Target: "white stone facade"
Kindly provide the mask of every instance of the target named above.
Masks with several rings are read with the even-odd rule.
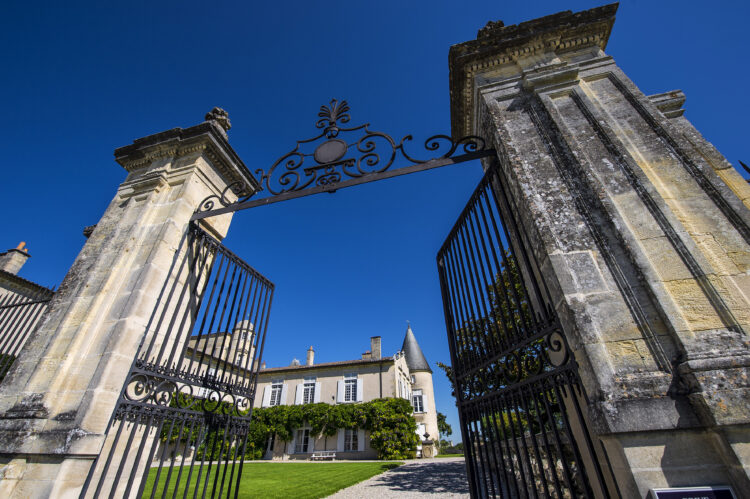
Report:
[[[420,436],[424,441],[424,433],[428,433],[431,440],[437,439],[437,417],[431,371],[410,371],[407,355],[402,350],[389,357],[380,357],[380,337],[372,337],[371,350],[362,355],[362,359],[314,364],[312,346],[308,352],[306,364],[295,362],[291,366],[261,369],[254,403],[254,407],[271,407],[277,405],[298,405],[308,403],[344,404],[370,401],[380,398],[398,397],[410,400],[415,408],[414,416],[418,425]],[[307,435],[301,427],[290,443],[271,439],[264,458],[280,460],[309,459],[315,451],[336,451],[336,459],[375,459],[378,452],[370,446],[369,433],[359,429],[355,438],[342,429],[333,437]]]

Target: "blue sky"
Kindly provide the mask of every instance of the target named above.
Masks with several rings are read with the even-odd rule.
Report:
[[[47,286],[58,285],[83,244],[82,227],[96,223],[125,174],[113,159],[112,150],[146,134],[197,123],[214,105],[226,108],[233,123],[229,141],[252,170],[267,167],[299,140],[315,135],[318,108],[333,98],[348,100],[353,124],[370,122],[373,128],[400,137],[411,132],[417,139],[449,131],[448,48],[473,37],[491,19],[513,24],[567,9],[576,11],[600,5],[597,1],[468,1],[384,2],[141,2],[4,2],[0,18],[1,92],[4,99],[0,190],[5,210],[0,248],[11,248],[24,239],[33,257],[19,274]],[[313,344],[318,362],[356,358],[369,347],[369,336],[382,335],[384,354],[399,350],[408,318],[429,362],[449,360],[435,261],[437,251],[480,176],[479,164],[466,164],[237,213],[225,244],[277,284],[265,358],[270,366],[286,365]],[[734,165],[739,158],[748,163],[748,37],[745,30],[750,11],[747,2],[632,1],[622,2],[607,51],[647,95],[680,88],[687,94],[686,116]],[[458,438],[458,419],[446,378],[436,370],[435,385],[438,410],[447,414]]]

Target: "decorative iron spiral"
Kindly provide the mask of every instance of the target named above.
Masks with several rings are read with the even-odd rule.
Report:
[[[333,187],[344,180],[384,172],[392,167],[399,155],[411,164],[421,164],[431,160],[453,157],[458,150],[469,153],[486,150],[486,142],[479,136],[467,136],[456,139],[444,134],[433,135],[424,141],[424,151],[437,154],[424,159],[419,159],[406,151],[405,145],[413,139],[412,135],[406,135],[398,142],[386,133],[370,130],[369,123],[352,127],[340,126],[350,121],[350,107],[345,100],[332,99],[328,105],[321,106],[315,127],[323,131],[311,138],[298,141],[293,149],[279,158],[268,168],[254,170],[263,191],[267,189],[270,197],[320,186]],[[254,194],[243,182],[233,182],[219,195],[208,196],[200,204],[196,212],[206,212],[221,207],[227,207],[244,202]],[[351,156],[341,157],[329,163],[321,163],[316,160],[313,153],[302,151],[302,147],[322,140],[322,145],[338,142],[342,156],[347,151],[356,151]],[[237,200],[231,203],[226,195],[231,191]],[[310,166],[303,166],[308,158],[313,162]],[[343,140],[344,135],[353,137],[350,141]],[[382,142],[383,147],[379,149],[378,142]]]

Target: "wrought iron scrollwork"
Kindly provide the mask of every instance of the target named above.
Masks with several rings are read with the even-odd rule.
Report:
[[[413,135],[406,135],[398,140],[383,132],[372,130],[369,123],[351,127],[342,126],[350,121],[350,107],[345,100],[332,99],[328,105],[321,106],[315,127],[322,131],[311,138],[297,141],[296,146],[278,159],[267,169],[258,169],[254,172],[258,177],[261,189],[267,191],[270,197],[320,186],[333,187],[348,179],[354,179],[385,172],[400,158],[413,165],[417,165],[440,159],[453,158],[457,153],[468,154],[487,150],[485,141],[480,136],[468,136],[455,139],[442,133],[425,139],[423,151],[433,153],[427,158],[407,151],[407,144],[413,140]],[[241,182],[235,182],[227,187],[220,195],[212,195],[202,201],[197,212],[211,211],[219,206],[226,207],[245,202],[255,194],[250,187]]]
[[[211,195],[203,199],[199,205],[197,212],[203,212],[210,211],[218,207],[216,204],[217,203],[222,207],[226,207],[232,204],[243,202],[250,198],[255,193],[243,181],[235,181],[227,186],[222,192],[221,195]],[[228,196],[230,193],[234,195],[234,200],[230,200]]]
[[[185,382],[178,382],[174,380],[142,372],[133,372],[129,378],[123,394],[123,402],[140,406],[146,408],[170,407],[204,413],[229,414],[237,416],[242,416],[248,412],[253,395],[252,391],[240,390],[244,393],[237,393],[233,390],[214,386],[220,384],[210,380],[202,386],[198,386]]]
[[[459,388],[466,398],[483,396],[489,393],[500,392],[520,383],[534,381],[557,370],[567,370],[570,358],[569,349],[559,327],[545,328],[531,339],[515,346],[512,350],[498,355],[488,352],[480,357],[495,359],[490,362],[483,362],[483,359],[476,355],[469,357],[463,355],[458,357],[456,365],[469,373],[465,376],[459,376]],[[484,364],[482,368],[472,372],[467,366]]]

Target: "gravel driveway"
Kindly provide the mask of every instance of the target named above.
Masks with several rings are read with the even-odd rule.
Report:
[[[408,461],[403,465],[347,488],[339,491],[328,498],[333,499],[351,499],[374,498],[378,499],[445,498],[469,498],[469,493],[465,469],[464,458],[436,458],[422,460]]]

